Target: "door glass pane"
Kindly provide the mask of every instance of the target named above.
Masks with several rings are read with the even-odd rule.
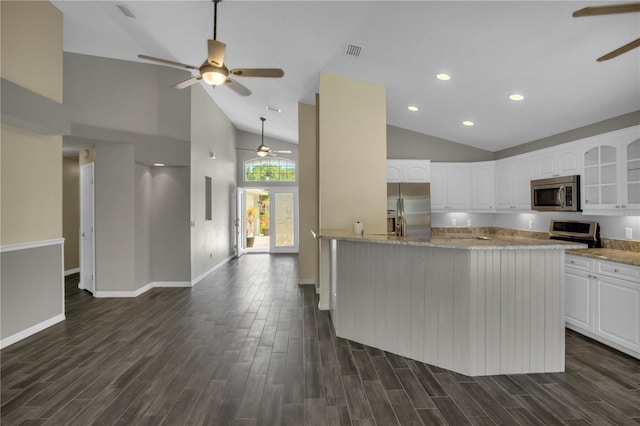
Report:
[[[246,239],[245,247],[248,249],[269,249],[269,191],[265,189],[245,189],[245,206],[244,219]]]
[[[294,247],[294,194],[292,193],[280,192],[282,193],[275,193],[275,247]]]
[[[595,147],[585,153],[585,166],[589,166],[596,165],[599,163],[599,151],[597,147]]]
[[[602,146],[601,149],[601,164],[614,163],[616,162],[616,149],[615,147],[607,146]]]
[[[631,143],[627,146],[627,159],[629,160],[636,159],[640,159],[640,139],[638,139]]]

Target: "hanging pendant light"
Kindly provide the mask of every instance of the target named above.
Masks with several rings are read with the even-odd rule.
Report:
[[[260,146],[256,149],[256,152],[259,157],[266,157],[269,151],[269,148],[264,145],[264,123],[267,119],[263,117],[259,117],[262,122],[262,129],[261,142]]]

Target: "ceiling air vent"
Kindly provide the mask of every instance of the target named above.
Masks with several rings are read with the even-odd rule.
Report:
[[[363,48],[364,47],[353,44],[348,44],[345,51],[345,55],[356,57],[359,57]]]
[[[126,5],[118,4],[117,6],[122,13],[126,16],[130,18],[134,18],[135,20],[136,16],[134,14]]]

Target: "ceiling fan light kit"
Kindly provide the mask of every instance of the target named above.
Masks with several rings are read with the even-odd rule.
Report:
[[[206,65],[200,68],[202,78],[207,84],[211,85],[216,86],[224,84],[227,78],[228,74],[228,70],[224,65],[221,67],[214,66]]]

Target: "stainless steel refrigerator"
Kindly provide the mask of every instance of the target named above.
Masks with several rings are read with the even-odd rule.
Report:
[[[405,236],[428,239],[431,239],[431,214],[430,183],[387,183],[387,204],[388,232],[400,236]]]

